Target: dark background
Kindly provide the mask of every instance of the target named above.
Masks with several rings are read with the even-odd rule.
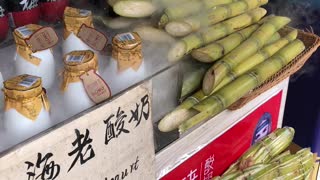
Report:
[[[320,153],[320,60],[320,54],[319,49],[304,66],[301,70],[291,77],[290,82],[284,117],[284,126],[290,126],[296,128],[296,133],[294,141],[301,146],[306,147],[312,147],[312,151]],[[268,12],[271,14],[286,16],[290,17],[292,21],[290,25],[297,28],[307,30],[313,30],[315,34],[320,35],[320,0],[305,0],[301,1],[297,0],[270,0],[267,6]]]

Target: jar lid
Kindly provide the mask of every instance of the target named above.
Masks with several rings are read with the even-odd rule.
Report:
[[[65,40],[68,36],[69,36],[71,32],[77,35],[82,25],[84,24],[88,26],[93,28],[94,27],[93,24],[92,12],[88,10],[76,9],[77,8],[66,7],[64,11],[64,23],[65,25],[64,30],[64,34],[63,36]]]
[[[141,39],[137,32],[128,32],[126,33],[118,34],[112,39],[113,45],[117,46],[122,49],[129,50],[130,50],[136,47],[141,44]]]
[[[42,28],[42,26],[35,24],[31,24],[16,28],[13,33],[16,44],[24,46],[28,46],[27,45],[25,41],[27,39],[36,31],[41,28]]]
[[[40,77],[39,77],[26,74],[18,76],[17,76],[7,80],[4,83],[4,94],[8,97],[12,99],[21,100],[38,96],[42,91],[42,81]]]
[[[98,61],[97,56],[93,51],[89,50],[86,50],[82,51],[73,51],[64,56],[64,68],[68,71],[75,72],[84,71],[86,72],[92,69],[97,70],[98,66]]]
[[[86,18],[90,16],[92,16],[92,12],[90,10],[80,9],[70,7],[66,7],[64,13],[65,19],[66,17],[69,18],[67,17],[76,18]]]

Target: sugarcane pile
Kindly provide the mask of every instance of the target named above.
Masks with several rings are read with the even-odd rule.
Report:
[[[267,11],[262,6],[267,4],[269,0],[150,0],[108,0],[115,12],[124,18],[136,18],[156,17],[157,26],[144,26],[134,28],[143,38],[154,42],[170,42],[170,47],[167,58],[170,62],[175,63],[181,61],[196,60],[203,65],[193,72],[187,74],[183,83],[181,97],[181,104],[163,118],[158,125],[159,130],[163,132],[169,132],[177,129],[182,133],[202,122],[220,113],[238,100],[263,83],[289,63],[305,49],[303,42],[297,39],[298,31],[293,29],[290,33],[280,36],[279,31],[290,23],[290,18],[272,15],[266,17]]]
[[[308,148],[302,149],[294,154],[293,154],[288,150],[286,150],[292,142],[294,134],[294,129],[289,127],[285,127],[275,131],[254,145],[246,152],[240,157],[238,161],[231,165],[223,175],[219,177],[215,177],[214,180],[232,180],[236,179],[241,180],[248,180],[252,179],[257,180],[284,179],[289,179],[287,180],[296,179],[309,179],[311,177],[316,159],[314,154]]]
[[[158,127],[161,132],[169,132],[178,129],[182,133],[188,130],[201,122],[213,117],[227,108],[238,100],[263,83],[289,63],[306,49],[303,42],[297,39],[298,31],[294,29],[286,35],[280,36],[279,31],[289,23],[290,19],[286,17],[272,15],[264,17],[267,13],[266,10],[260,7],[268,2],[267,0],[238,0],[234,1],[204,0],[195,0],[188,3],[200,3],[205,4],[206,9],[203,9],[200,15],[185,7],[184,10],[177,6],[166,8],[159,22],[159,26],[164,28],[169,34],[173,35],[184,36],[177,40],[172,46],[168,53],[168,60],[172,62],[184,61],[192,58],[204,64],[205,72],[203,70],[190,73],[183,84],[182,93],[182,103],[160,121]],[[192,28],[182,28],[182,24],[187,24]]]

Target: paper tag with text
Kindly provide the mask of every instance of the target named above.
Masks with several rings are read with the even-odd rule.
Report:
[[[29,38],[25,40],[28,45],[30,46],[32,51],[35,52],[48,49],[53,47],[58,43],[58,39],[59,40],[57,35],[53,28],[49,27],[44,27],[34,32]]]
[[[83,24],[80,29],[79,34],[78,32],[78,37],[89,46],[95,50],[98,51],[102,51],[106,45],[108,41],[107,37],[102,33],[93,28],[90,27],[84,24]]]
[[[90,70],[90,71],[86,73],[80,77],[83,83],[87,93],[90,98],[93,102],[98,103],[102,102],[109,98],[111,95],[111,91],[109,87],[106,83],[94,70]]]

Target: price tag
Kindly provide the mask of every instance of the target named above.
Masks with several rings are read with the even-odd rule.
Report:
[[[36,31],[27,39],[25,41],[31,48],[32,51],[35,52],[51,48],[57,44],[58,42],[58,37],[55,31],[50,27],[45,27]]]
[[[106,83],[94,70],[90,70],[90,71],[81,76],[80,79],[82,80],[87,93],[90,98],[90,99],[96,103],[98,103],[102,102],[107,99],[111,96],[111,91],[109,87]]]
[[[95,50],[98,51],[102,51],[106,45],[108,41],[107,37],[102,33],[93,28],[90,27],[84,24],[83,24],[80,29],[79,34],[78,32],[78,37],[83,41],[89,46]]]
[[[39,77],[33,76],[29,76],[25,78],[24,78],[18,85],[28,88],[34,85],[39,79]]]

